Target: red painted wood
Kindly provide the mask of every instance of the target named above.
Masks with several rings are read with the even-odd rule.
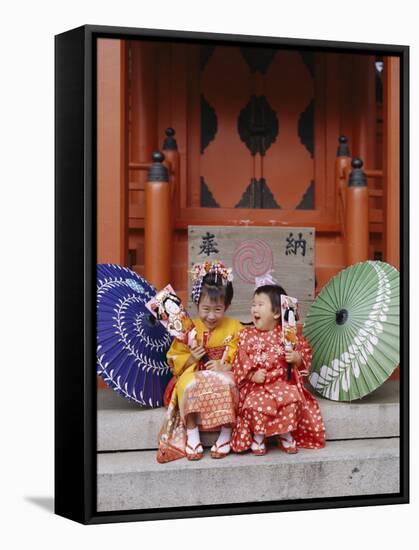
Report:
[[[115,263],[126,265],[128,248],[128,178],[127,137],[126,48],[126,42],[122,40],[98,39],[97,64],[98,77],[97,94],[97,249],[97,263]]]
[[[298,51],[281,50],[275,56],[268,70],[265,80],[266,95],[269,103],[276,112],[279,120],[279,131],[278,138],[269,149],[264,159],[263,166],[263,171],[269,187],[281,207],[286,210],[293,210],[299,205],[311,181],[315,179],[314,161],[309,152],[301,142],[298,132],[298,124],[300,116],[314,96],[314,82]],[[324,146],[322,141],[317,147]]]
[[[386,220],[385,245],[385,260],[399,269],[400,265],[400,150],[400,65],[399,58],[393,57],[385,57],[384,102],[384,166],[384,205]]]
[[[203,155],[195,158],[194,162],[199,165],[199,175],[204,177],[215,199],[220,206],[226,208],[233,208],[240,200],[242,195],[254,175],[253,164],[253,158],[245,145],[241,140],[237,130],[237,120],[240,112],[245,106],[254,91],[254,86],[249,68],[237,47],[216,47],[201,76],[199,93],[204,95],[209,104],[216,112],[218,126],[215,138],[208,146]],[[191,120],[192,123],[200,127],[200,118]],[[194,181],[193,186],[199,185],[199,181]]]

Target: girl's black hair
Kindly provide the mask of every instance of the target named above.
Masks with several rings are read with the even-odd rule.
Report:
[[[286,295],[286,291],[281,286],[277,285],[262,285],[255,290],[254,295],[255,296],[260,294],[264,294],[268,296],[271,303],[271,307],[274,314],[281,313],[281,295]]]
[[[233,297],[233,286],[231,282],[223,283],[221,276],[214,273],[209,273],[204,276],[203,281],[201,292],[199,300],[198,305],[204,295],[208,296],[209,300],[212,302],[216,302],[222,300],[226,308],[231,304]]]

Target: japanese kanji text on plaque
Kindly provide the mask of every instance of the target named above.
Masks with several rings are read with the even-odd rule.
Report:
[[[255,284],[255,277],[260,276],[271,270],[274,280],[283,287],[288,294],[298,298],[302,321],[315,295],[314,252],[315,229],[310,227],[250,227],[216,226],[188,226],[188,264],[190,269],[194,263],[201,263],[207,260],[220,260],[228,267],[232,266],[234,277],[234,298],[228,314],[244,322],[250,322],[250,306]],[[196,314],[190,300],[188,306],[192,315]],[[189,279],[188,294],[191,290],[191,283]]]

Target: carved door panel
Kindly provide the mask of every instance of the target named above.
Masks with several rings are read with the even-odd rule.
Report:
[[[226,208],[315,209],[315,151],[321,144],[314,144],[316,103],[315,92],[316,71],[313,54],[287,50],[247,48],[218,46],[201,48],[200,93],[200,114],[201,146],[199,162],[200,186],[200,207]]]

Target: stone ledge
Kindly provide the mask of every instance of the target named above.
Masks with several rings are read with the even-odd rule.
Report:
[[[232,454],[221,460],[212,460],[207,452],[202,461],[192,462],[183,459],[165,464],[157,464],[155,451],[145,451],[98,454],[98,511],[104,511],[247,502],[381,494],[399,492],[399,438],[329,442],[322,450],[300,450],[297,455],[286,455],[274,447],[264,456],[258,457],[248,453],[236,455]]]
[[[399,381],[389,381],[377,390],[363,399],[350,403],[337,403],[316,396],[320,405],[326,425],[326,435],[328,440],[394,437],[399,437]],[[98,390],[98,436],[97,447],[99,451],[156,449],[157,437],[166,409],[146,409],[124,399],[111,390]],[[204,445],[209,446],[216,440],[216,434],[203,434],[202,438]]]

